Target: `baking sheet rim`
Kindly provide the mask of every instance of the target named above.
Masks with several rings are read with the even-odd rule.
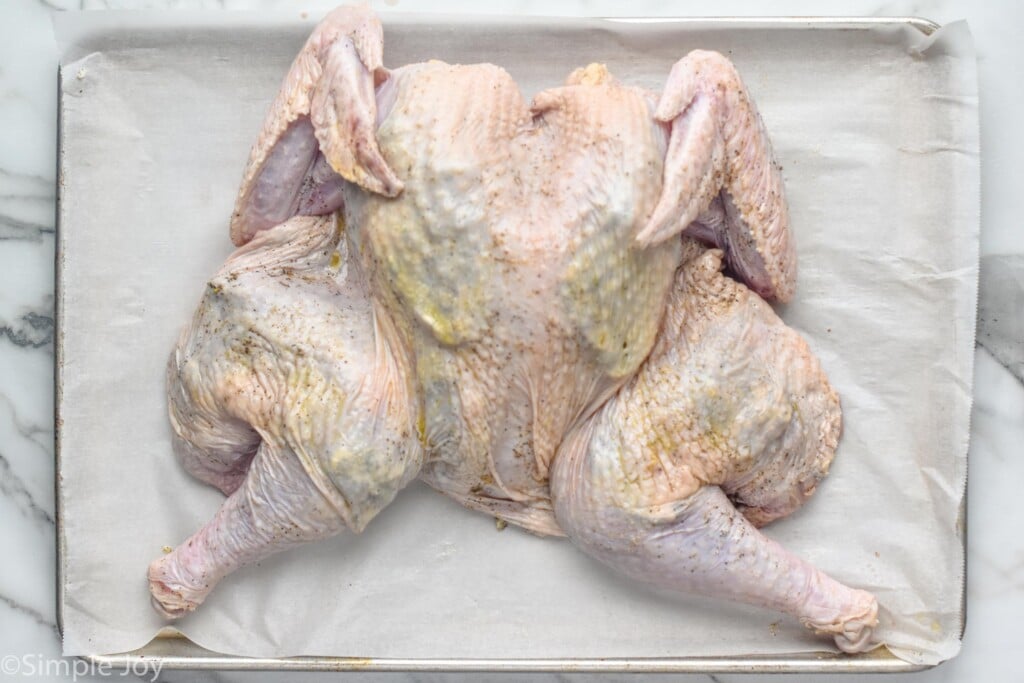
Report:
[[[163,628],[147,645],[131,652],[107,655],[84,655],[79,658],[93,665],[135,671],[143,667],[156,670],[171,669],[262,671],[349,671],[572,672],[609,673],[622,672],[667,673],[886,673],[923,671],[937,665],[918,665],[898,659],[883,648],[857,655],[834,653],[810,653],[769,655],[662,658],[604,658],[484,659],[368,658],[325,656],[279,657],[241,657],[214,653],[191,642],[173,626]],[[65,551],[61,493],[61,417],[63,373],[63,264],[60,244],[62,127],[60,118],[61,74],[58,67],[58,155],[55,266],[55,482],[56,566],[56,625],[63,639],[64,563]],[[922,17],[795,17],[597,17],[608,21],[646,23],[678,22],[695,24],[744,22],[748,27],[759,24],[768,29],[797,27],[831,29],[897,25],[908,25],[928,37],[942,26]],[[963,521],[964,573],[961,589],[960,638],[966,629],[967,522],[967,483],[958,513]],[[153,652],[168,648],[170,653]]]

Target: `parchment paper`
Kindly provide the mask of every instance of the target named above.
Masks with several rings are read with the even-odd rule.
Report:
[[[910,27],[828,30],[749,24],[612,23],[603,21],[386,17],[385,63],[392,66],[436,57],[451,62],[491,61],[507,67],[527,95],[560,83],[573,67],[601,60],[623,80],[659,89],[674,60],[696,47],[718,49],[735,60],[763,114],[786,178],[800,258],[799,294],[779,312],[808,338],[842,397],[846,427],[832,472],[805,509],[768,529],[768,534],[844,582],[873,591],[888,611],[882,633],[898,657],[933,664],[957,653],[962,620],[964,523],[959,514],[965,481],[974,337],[979,219],[978,120],[974,59],[966,24],[949,25],[929,40]],[[165,360],[214,268],[230,253],[227,221],[247,153],[277,86],[315,18],[297,23],[292,15],[105,14],[61,16],[62,61],[59,248],[60,296],[60,493],[64,526],[62,599],[65,654],[112,653],[144,646],[163,625],[148,603],[146,564],[211,518],[221,494],[190,479],[172,455],[163,386]],[[348,535],[274,557],[225,579],[200,610],[177,624],[190,639],[217,652],[261,656],[315,655],[444,658],[645,657],[782,653],[829,649],[791,619],[766,611],[658,591],[615,576],[561,540],[537,538],[511,528],[498,534],[493,522],[415,483],[359,537]]]

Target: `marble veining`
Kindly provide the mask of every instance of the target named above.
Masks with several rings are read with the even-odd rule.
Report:
[[[42,626],[50,627],[56,630],[56,623],[52,618],[48,618],[41,613],[14,600],[6,596],[0,595],[0,601],[10,609],[15,611],[30,618],[38,624]]]
[[[35,501],[25,485],[13,471],[7,459],[0,453],[0,494],[12,500],[18,509],[27,517],[31,517],[50,525],[54,525],[54,518]]]
[[[3,211],[0,211],[0,240],[23,239],[38,241],[46,234],[53,233],[54,229],[51,209],[55,197],[52,179],[39,175],[20,173],[0,169],[0,185],[3,189],[0,193],[0,200],[3,204]]]
[[[55,543],[53,483],[53,291],[57,48],[51,34],[49,14],[54,10],[147,8],[240,9],[293,8],[294,4],[280,0],[12,0],[0,6],[0,553],[0,654],[59,660],[60,644],[55,622]],[[967,16],[976,40],[981,91],[983,201],[982,266],[974,408],[970,459],[968,625],[963,652],[953,661],[915,677],[915,681],[1009,680],[1021,670],[1016,658],[1020,614],[1024,607],[1024,544],[1019,506],[1010,505],[1024,476],[1024,459],[1019,457],[1024,430],[1024,236],[1017,223],[1024,205],[1015,168],[1024,154],[1024,137],[1016,131],[1024,112],[1024,93],[1002,83],[1024,55],[1012,29],[1024,16],[1013,1],[971,4],[965,0],[845,0],[828,4],[827,13],[850,15],[920,15],[943,23]],[[536,14],[649,15],[809,15],[827,10],[813,0],[780,0],[769,8],[752,0],[724,0],[714,3],[681,2],[669,7],[651,0],[635,3],[506,1],[485,10]],[[379,10],[485,11],[467,0],[388,0],[372,3]],[[515,674],[457,675],[396,673],[377,676],[375,680],[402,681],[473,680],[508,681],[525,679]],[[160,681],[280,680],[276,674],[166,672]],[[671,676],[671,680],[748,681],[748,676]],[[300,8],[314,14],[334,5],[333,1],[313,0]],[[578,676],[536,675],[533,680],[579,680]],[[326,680],[325,675],[299,674],[288,680]],[[33,676],[33,680],[71,680],[58,674]],[[627,680],[628,676],[614,674],[601,680]],[[881,681],[891,677],[877,676],[862,680]]]
[[[1024,254],[1000,254],[985,256],[982,260],[979,286],[978,343],[986,348],[996,359],[1024,383]]]

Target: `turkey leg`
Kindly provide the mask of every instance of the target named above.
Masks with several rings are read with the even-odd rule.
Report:
[[[567,535],[588,554],[632,577],[676,589],[772,608],[794,615],[814,631],[831,634],[840,648],[849,651],[870,650],[878,606],[873,596],[837,582],[759,532],[757,527],[791,513],[806,501],[828,469],[837,447],[840,428],[839,401],[805,342],[782,323],[765,302],[741,284],[722,275],[722,252],[687,240],[659,340],[635,378],[563,443],[550,478],[556,518]]]
[[[334,536],[345,527],[344,519],[313,482],[295,454],[285,447],[274,447],[263,441],[241,485],[227,498],[211,521],[175,549],[151,563],[148,576],[153,605],[166,619],[178,618],[197,608],[220,580],[235,570],[295,545]]]

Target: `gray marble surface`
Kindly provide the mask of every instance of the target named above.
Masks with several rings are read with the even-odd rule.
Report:
[[[818,3],[809,0],[689,2],[563,2],[524,0],[502,6],[530,14],[660,15],[917,15],[943,23],[967,17],[976,40],[981,88],[982,150],[982,272],[970,469],[968,570],[968,627],[961,655],[937,668],[898,679],[931,681],[1022,680],[1024,665],[1018,650],[1019,616],[1024,610],[1024,541],[1020,506],[1013,503],[1024,480],[1024,381],[1024,233],[1017,222],[1024,211],[1019,160],[1024,157],[1024,138],[1018,128],[1024,113],[1024,89],[1018,75],[1024,56],[1017,34],[1024,18],[1024,5],[1013,1],[970,4],[967,0],[876,1],[852,0]],[[87,672],[62,658],[55,622],[53,454],[53,292],[57,50],[50,27],[50,12],[63,9],[148,8],[285,8],[297,4],[271,0],[9,0],[0,5],[0,551],[0,680],[100,680],[123,672]],[[488,11],[470,0],[423,2],[392,0],[380,3],[381,8]],[[378,674],[376,680],[524,680],[517,675]],[[278,674],[164,672],[160,680],[283,679]],[[739,680],[742,676],[652,676],[661,680]],[[538,676],[534,680],[583,679],[584,675]],[[307,2],[300,5],[315,13],[331,3]],[[322,679],[325,675],[288,675],[287,680]],[[636,680],[624,675],[610,675],[601,680]]]

